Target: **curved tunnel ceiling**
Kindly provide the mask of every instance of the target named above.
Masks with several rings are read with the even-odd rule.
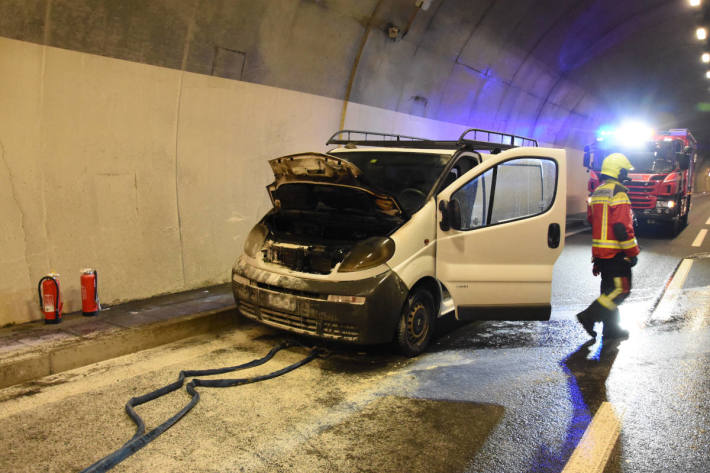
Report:
[[[458,122],[532,135],[544,141],[578,146],[591,138],[598,124],[630,117],[642,119],[660,128],[689,127],[702,139],[710,138],[710,128],[699,105],[708,100],[708,83],[699,60],[703,48],[693,37],[698,14],[683,1],[654,0],[540,1],[512,0],[474,1],[439,0],[432,3],[430,11],[420,12],[411,30],[402,40],[416,45],[397,106],[403,111],[402,99],[424,99],[427,106],[426,115],[439,119],[454,116]],[[360,88],[354,99],[373,104],[380,101],[367,90],[377,79],[378,68],[372,67],[365,78],[360,78]],[[415,76],[424,62],[431,66],[421,79]],[[442,58],[450,58],[451,66],[447,69],[441,63]],[[393,12],[379,13],[381,23]],[[388,53],[377,50],[377,62]],[[430,58],[427,53],[436,53],[436,58]],[[434,81],[437,85],[426,89]]]
[[[694,31],[703,14],[689,7],[685,0],[390,0],[128,0],[0,0],[0,36],[123,59],[302,91],[450,122],[532,136],[543,142],[579,147],[590,141],[599,125],[628,115],[643,118],[660,128],[689,127],[701,140],[710,141],[710,127],[703,104],[710,101],[704,66],[699,61],[703,46],[694,39]],[[392,39],[388,35],[388,25],[399,29]]]

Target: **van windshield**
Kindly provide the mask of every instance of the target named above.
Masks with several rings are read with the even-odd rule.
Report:
[[[374,189],[394,196],[403,208],[410,213],[423,205],[426,197],[451,157],[449,154],[427,153],[416,153],[404,151],[379,151],[365,150],[346,152],[330,152],[329,154],[348,161],[358,167],[363,173],[363,181]]]

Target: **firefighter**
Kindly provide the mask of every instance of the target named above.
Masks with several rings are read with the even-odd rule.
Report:
[[[602,184],[596,188],[591,197],[591,202],[588,208],[588,219],[592,226],[592,250],[593,272],[595,276],[601,274],[600,296],[586,309],[577,315],[577,319],[591,337],[596,337],[594,326],[595,322],[603,322],[603,338],[628,338],[628,332],[620,327],[618,305],[629,295],[631,288],[631,269],[636,263],[640,250],[634,234],[631,204],[627,193],[628,189],[621,184],[627,179],[628,171],[634,169],[627,157],[620,153],[613,153],[606,157],[602,163],[601,176]]]

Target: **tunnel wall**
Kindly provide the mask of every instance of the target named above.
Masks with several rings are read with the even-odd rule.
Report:
[[[90,266],[99,269],[101,300],[108,304],[224,282],[252,224],[270,207],[264,187],[272,179],[266,160],[280,155],[307,150],[325,151],[324,139],[344,121],[345,127],[449,139],[471,126],[535,136],[542,144],[570,147],[568,212],[583,211],[585,179],[579,150],[605,115],[593,97],[535,54],[536,47],[555,50],[554,37],[527,25],[536,2],[448,0],[418,15],[406,37],[389,40],[385,31],[388,20],[404,25],[413,12],[410,0],[260,0],[156,0],[151,2],[98,0],[0,0],[0,265],[0,326],[38,318],[36,283],[48,271],[60,272],[67,312],[80,309],[79,269]],[[343,117],[343,98],[350,98]]]
[[[435,120],[535,137],[538,141],[579,148],[591,139],[598,125],[608,119],[608,109],[591,93],[570,79],[570,66],[586,56],[583,44],[575,38],[588,34],[583,1],[562,5],[553,0],[433,0],[427,10],[417,9],[413,0],[150,0],[0,0],[0,36],[98,55],[288,89],[377,107]],[[392,38],[387,34],[390,24],[400,31]]]
[[[343,101],[294,91],[180,71],[0,38],[0,219],[2,223],[0,263],[0,325],[37,319],[36,282],[49,271],[60,272],[66,311],[80,310],[79,271],[86,266],[99,269],[102,302],[108,304],[225,282],[249,228],[271,207],[264,187],[273,179],[266,160],[278,156],[306,150],[324,151],[327,134],[338,126]],[[444,138],[460,134],[464,126],[351,103],[346,126]],[[583,197],[572,192],[569,197],[570,210],[578,209]],[[581,159],[578,152],[570,150],[570,175],[576,175],[573,161]]]

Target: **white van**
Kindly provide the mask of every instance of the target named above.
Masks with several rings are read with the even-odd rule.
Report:
[[[325,153],[300,153],[269,161],[276,180],[267,188],[274,206],[252,230],[232,271],[233,292],[239,311],[246,317],[293,332],[363,344],[395,342],[406,356],[420,354],[430,341],[436,319],[453,310],[460,320],[548,320],[551,312],[550,299],[553,265],[563,248],[565,227],[566,173],[565,150],[538,147],[534,139],[471,128],[455,141],[435,141],[406,136],[347,130],[336,132],[326,144],[340,146]]]

